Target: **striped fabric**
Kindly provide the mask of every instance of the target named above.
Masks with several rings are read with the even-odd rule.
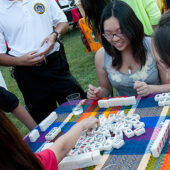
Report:
[[[126,170],[137,169],[141,170],[142,169],[149,169],[147,170],[156,169],[160,169],[164,170],[170,168],[170,146],[168,140],[166,143],[159,158],[157,159],[152,157],[150,149],[160,130],[160,123],[166,119],[170,117],[170,113],[169,106],[163,107],[159,107],[157,103],[154,100],[154,94],[144,98],[137,97],[137,104],[132,106],[114,107],[106,109],[100,109],[98,106],[96,101],[89,100],[82,100],[82,102],[84,113],[81,115],[76,116],[71,114],[72,107],[67,104],[69,103],[63,103],[60,107],[56,109],[57,115],[58,113],[58,118],[55,123],[52,124],[44,133],[40,132],[40,137],[35,143],[31,143],[28,137],[28,135],[24,138],[25,142],[29,145],[33,152],[39,152],[42,147],[45,143],[50,141],[45,141],[44,137],[52,128],[56,126],[60,126],[62,130],[62,135],[66,132],[77,122],[81,120],[90,116],[94,116],[98,117],[99,115],[104,114],[107,118],[109,114],[116,114],[118,111],[123,110],[129,115],[135,112],[141,116],[140,122],[141,121],[145,123],[146,133],[140,136],[139,137],[135,136],[129,139],[124,135],[125,145],[119,149],[113,149],[109,151],[102,152],[102,164],[95,167],[90,167],[85,169],[112,169],[117,168],[126,167]],[[35,128],[40,131],[39,127]]]

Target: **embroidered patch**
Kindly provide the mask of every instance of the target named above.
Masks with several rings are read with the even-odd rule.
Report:
[[[34,6],[34,10],[37,12],[35,13],[42,14],[45,12],[45,6],[41,3],[36,3]]]

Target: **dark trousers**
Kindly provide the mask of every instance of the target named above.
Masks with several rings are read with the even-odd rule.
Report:
[[[38,123],[48,116],[51,112],[57,108],[56,101],[60,104],[64,103],[66,101],[66,97],[70,94],[75,93],[80,93],[81,98],[86,98],[86,95],[81,87],[74,77],[71,75],[65,54],[63,45],[61,43],[60,47],[60,51],[54,53],[46,57],[46,63],[44,62],[40,63],[39,66],[27,67],[14,67],[14,76],[21,91],[24,97],[25,102],[28,110],[36,122]]]

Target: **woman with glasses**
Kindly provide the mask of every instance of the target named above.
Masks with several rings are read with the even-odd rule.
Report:
[[[144,31],[146,35],[151,35],[153,32],[153,28],[154,30],[159,21],[161,16],[161,13],[156,2],[156,0],[121,0],[124,2],[128,4],[133,10],[138,18],[142,23],[144,28]],[[90,27],[93,31],[97,39],[100,41],[100,35],[99,37],[100,31],[100,20],[101,14],[105,6],[111,2],[117,0],[81,0],[81,3],[85,13],[87,21]]]
[[[109,3],[104,9],[101,18],[100,26],[101,30],[101,36],[103,48],[102,48],[97,52],[95,57],[95,61],[99,84],[99,88],[92,85],[89,85],[88,93],[87,94],[88,98],[96,100],[102,97],[109,96],[111,92],[113,86],[116,90],[116,96],[124,96],[137,95],[146,96],[152,93],[162,92],[166,92],[170,90],[170,85],[168,84],[160,85],[162,76],[158,71],[157,66],[150,47],[150,41],[151,41],[149,37],[144,37],[144,30],[142,25],[131,8],[125,3],[121,1]]]
[[[161,72],[165,72],[166,70],[166,74],[164,74],[164,80],[169,80],[170,82],[170,10],[167,11],[167,12],[162,15],[161,19],[157,28],[153,36],[153,41],[152,49],[156,59],[158,67],[160,71]]]

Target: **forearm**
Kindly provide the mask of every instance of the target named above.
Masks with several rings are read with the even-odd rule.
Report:
[[[19,65],[19,59],[17,57],[13,57],[6,54],[0,54],[0,65],[5,66],[15,66]]]
[[[101,87],[102,91],[101,92],[101,98],[108,97],[111,93],[111,89],[105,88],[106,87]]]
[[[55,28],[55,29],[58,33],[62,35],[68,31],[68,26],[69,26],[67,22],[61,22],[63,23],[59,23]]]
[[[25,124],[28,129],[31,130],[37,125],[36,123],[31,116],[20,103],[12,112],[14,116],[20,120],[23,124]]]
[[[170,84],[165,84],[161,85],[150,85],[151,93],[157,93],[170,92]]]
[[[80,136],[82,131],[84,130],[82,125],[79,123],[78,123],[74,125],[66,134],[62,136],[54,142],[54,143],[50,148],[55,154],[58,162],[60,162],[63,158],[75,145]]]

